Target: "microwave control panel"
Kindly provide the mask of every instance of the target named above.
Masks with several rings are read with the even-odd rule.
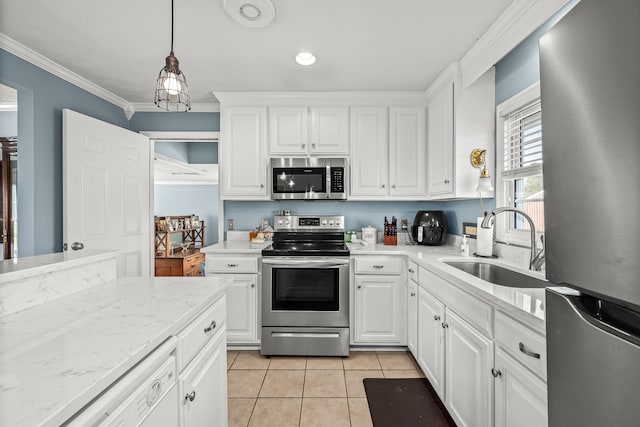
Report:
[[[344,184],[344,167],[331,167],[330,174],[331,185],[330,186],[332,193],[342,193],[345,191]]]

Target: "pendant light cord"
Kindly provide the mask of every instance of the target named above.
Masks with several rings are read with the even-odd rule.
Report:
[[[171,0],[171,51],[173,55],[173,50],[174,30],[174,0]]]

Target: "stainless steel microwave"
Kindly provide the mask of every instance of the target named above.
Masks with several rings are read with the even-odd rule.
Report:
[[[269,171],[271,195],[272,200],[345,200],[347,196],[347,158],[313,158],[271,158]]]

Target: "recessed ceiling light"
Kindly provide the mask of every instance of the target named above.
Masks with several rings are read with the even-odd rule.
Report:
[[[253,28],[260,28],[269,25],[275,17],[275,7],[271,0],[224,0],[224,7],[229,16],[238,23],[246,27]]]
[[[301,52],[296,55],[295,59],[297,63],[301,65],[308,66],[314,64],[316,60],[316,58],[312,53],[308,52]]]

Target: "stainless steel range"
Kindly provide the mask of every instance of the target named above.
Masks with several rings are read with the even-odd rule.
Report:
[[[344,216],[275,216],[273,244],[262,251],[262,339],[261,351],[263,355],[290,355],[349,356],[349,250],[344,241]]]

